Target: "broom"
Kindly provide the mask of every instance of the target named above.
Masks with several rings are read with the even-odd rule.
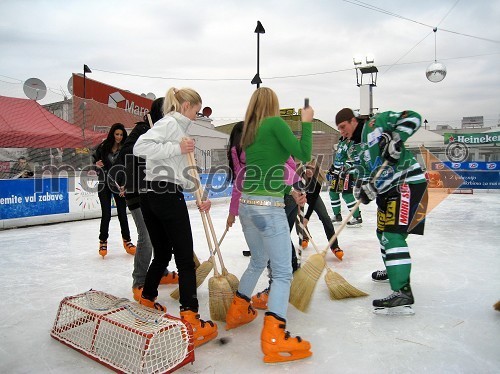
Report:
[[[325,267],[327,271],[324,278],[328,288],[330,292],[330,298],[336,300],[346,298],[355,297],[368,296],[368,294],[356,288],[350,284],[339,274],[327,266],[325,261]],[[313,246],[317,253],[320,253],[318,248],[307,228],[305,228],[305,232],[308,236]],[[347,222],[353,214],[350,214],[346,221]],[[358,208],[356,207],[351,211],[353,212]],[[326,252],[322,252],[322,255],[326,254]]]
[[[233,274],[229,273],[225,267],[220,250],[220,246],[224,238],[228,231],[228,227],[227,226],[221,238],[218,243],[218,245],[216,249],[221,266],[222,270],[222,274],[227,280],[234,294],[238,290],[239,284],[239,279]],[[210,219],[209,223],[211,227],[211,230],[213,230],[213,226]]]
[[[220,258],[220,252],[209,212],[200,212],[205,232],[210,253],[210,260],[213,264],[214,276],[209,279],[208,287],[209,289],[209,306],[211,319],[218,321],[225,321],[227,312],[231,304],[234,297],[234,294],[228,280],[218,272],[217,266],[213,255],[214,251],[212,245],[212,240],[211,240],[207,225],[207,220],[208,220],[213,239]],[[188,162],[191,169],[191,175],[195,178],[196,188],[195,194],[198,203],[201,203],[202,199],[200,188],[201,185],[194,158],[194,154],[192,152],[188,154]]]
[[[314,289],[324,267],[326,267],[326,262],[324,257],[332,244],[340,233],[346,226],[348,221],[352,216],[354,212],[362,202],[358,201],[351,211],[346,219],[345,218],[335,235],[332,236],[323,252],[312,255],[303,267],[295,272],[292,282],[290,293],[290,303],[298,309],[302,311],[306,311],[311,300]],[[384,169],[388,164],[387,159],[381,166],[372,180],[376,181],[382,173]],[[338,278],[336,275],[327,273],[326,281],[334,285]]]

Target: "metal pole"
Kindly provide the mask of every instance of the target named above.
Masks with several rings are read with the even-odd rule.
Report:
[[[260,48],[260,33],[257,33],[257,74],[260,78],[259,66]],[[260,82],[257,82],[257,88],[260,88]]]

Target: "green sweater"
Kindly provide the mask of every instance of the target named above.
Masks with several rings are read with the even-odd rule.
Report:
[[[245,149],[246,157],[246,173],[242,192],[252,195],[274,196],[278,197],[283,195],[291,190],[291,186],[286,186],[284,182],[284,166],[285,162],[291,155],[305,162],[311,160],[312,146],[312,123],[306,122],[302,123],[302,136],[300,141],[295,137],[288,124],[280,117],[268,117],[262,121],[257,131],[255,141]]]

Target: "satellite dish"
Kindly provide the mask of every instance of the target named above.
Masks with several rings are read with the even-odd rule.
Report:
[[[152,100],[155,100],[156,98],[155,94],[151,92],[150,92],[145,96],[148,98]]]
[[[27,80],[26,80],[23,86],[23,90],[25,94],[29,99],[36,100],[40,100],[44,98],[46,94],[47,90],[47,88],[43,81],[37,78],[31,78]]]
[[[435,61],[435,62],[428,66],[426,72],[426,76],[428,80],[434,83],[437,83],[443,80],[446,76],[447,70],[445,65],[439,62]]]
[[[73,81],[72,77],[70,77],[67,84],[67,87],[70,94],[73,95]]]
[[[204,107],[202,111],[203,116],[208,117],[212,114],[212,109],[209,107]]]

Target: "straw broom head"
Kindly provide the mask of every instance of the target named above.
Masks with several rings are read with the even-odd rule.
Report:
[[[216,275],[209,279],[208,287],[209,289],[209,302],[210,316],[212,320],[221,321],[226,321],[226,315],[234,297],[234,294],[227,280],[224,276]]]
[[[304,265],[294,273],[290,291],[290,303],[295,306],[299,310],[305,312],[309,306],[315,286],[325,266],[325,260],[323,254],[315,254],[310,256]]]
[[[208,275],[212,271],[213,267],[213,263],[209,260],[205,261],[197,268],[196,269],[196,287],[199,287],[205,280]],[[179,300],[180,296],[179,288],[177,287],[170,295],[173,299]]]
[[[235,294],[238,289],[239,285],[239,280],[235,275],[228,272],[227,269],[223,268],[222,271],[222,275],[225,277],[229,284],[234,294]]]
[[[193,251],[193,260],[195,264],[195,269],[196,269],[200,266],[200,262],[196,254]]]
[[[356,288],[347,282],[339,273],[335,272],[328,268],[325,277],[325,281],[330,292],[331,299],[336,300],[347,298],[355,297],[368,296],[368,294]]]

